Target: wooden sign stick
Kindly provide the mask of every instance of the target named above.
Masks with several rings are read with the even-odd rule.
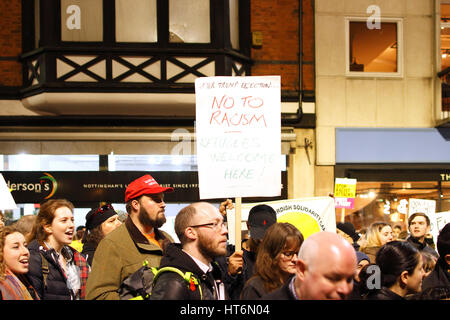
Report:
[[[235,251],[240,251],[241,249],[241,209],[242,199],[241,197],[237,197],[236,199],[235,197]]]

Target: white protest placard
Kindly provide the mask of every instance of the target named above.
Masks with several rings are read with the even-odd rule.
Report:
[[[195,80],[196,105],[196,140],[200,199],[248,197],[266,197],[279,196],[281,192],[281,107],[280,76],[264,76],[260,77],[202,77]]]
[[[10,190],[2,174],[0,174],[0,210],[9,210],[16,209],[17,207]]]
[[[425,213],[429,217],[430,221],[430,233],[433,237],[434,243],[436,244],[439,231],[437,226],[436,215],[435,216],[436,208],[436,201],[434,200],[418,199],[414,198],[410,198],[408,206],[408,218],[413,214],[418,212]]]
[[[324,231],[336,232],[336,221],[334,201],[332,197],[314,197],[312,198],[304,198],[285,200],[251,203],[242,204],[241,208],[242,212],[242,230],[247,230],[246,222],[251,208],[259,204],[265,204],[271,206],[277,214],[277,222],[289,222],[298,228],[301,232],[305,239],[315,232]],[[233,240],[234,238],[234,210],[227,210],[227,219],[230,243],[234,244]]]
[[[450,223],[450,211],[446,211],[444,212],[439,212],[435,214],[436,218],[436,222],[438,231],[440,232],[444,226],[448,223]]]

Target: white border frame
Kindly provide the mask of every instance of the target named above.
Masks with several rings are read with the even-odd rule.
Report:
[[[350,45],[349,32],[349,26],[350,22],[366,22],[369,17],[345,17],[345,57],[346,61],[345,63],[346,69],[345,69],[347,78],[348,77],[375,78],[402,78],[404,70],[404,53],[403,46],[404,48],[403,37],[403,18],[380,18],[380,22],[384,23],[388,22],[392,22],[397,24],[397,72],[366,72],[350,71],[350,64],[349,60],[350,54],[349,49]]]

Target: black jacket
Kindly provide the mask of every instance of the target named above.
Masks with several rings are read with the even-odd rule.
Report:
[[[256,277],[252,277],[249,281],[247,281],[241,293],[240,299],[243,300],[257,300],[268,293],[264,285],[264,283],[260,276],[254,276]]]
[[[41,250],[42,253],[48,262],[49,272],[47,279],[47,285],[44,289],[42,267],[42,262],[40,253],[40,245],[35,239],[29,244],[28,248],[30,252],[29,267],[29,271],[27,274],[27,279],[37,292],[41,300],[71,300],[71,295],[66,283],[66,279],[64,273],[59,264],[55,262],[50,253],[52,250]]]
[[[407,300],[389,289],[385,287],[381,287],[381,288],[382,289],[371,292],[367,295],[366,300]]]
[[[449,267],[445,261],[441,256],[437,261],[437,262],[433,271],[423,280],[422,285],[422,290],[432,287],[445,286],[449,287],[450,285],[450,274],[448,271]]]
[[[439,256],[437,252],[430,246],[424,241],[423,243],[419,241],[415,238],[411,236],[410,236],[405,240],[407,241],[417,248],[420,251],[426,252],[431,254],[435,257],[438,258]]]
[[[83,244],[83,249],[81,253],[85,258],[90,266],[92,266],[92,264],[94,256],[95,251],[98,245],[98,244],[90,242],[87,242]]]
[[[256,254],[252,252],[242,249],[243,253],[243,268],[242,272],[236,275],[230,275],[228,272],[224,273],[224,281],[228,294],[232,300],[239,300],[242,291],[247,281],[253,276],[254,272],[254,265],[256,261]]]
[[[199,280],[201,288],[202,300],[214,300],[214,280],[209,277],[201,270],[193,259],[181,249],[179,244],[172,243],[167,246],[164,256],[161,261],[160,268],[168,266],[177,268],[183,272],[192,272],[194,277]],[[200,289],[196,286],[192,286],[178,274],[174,272],[164,272],[159,277],[156,282],[149,300],[200,300]],[[213,262],[213,277],[218,280],[222,279],[222,274],[219,267]]]

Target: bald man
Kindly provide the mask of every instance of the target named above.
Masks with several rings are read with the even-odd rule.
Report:
[[[296,266],[296,274],[281,288],[263,297],[266,300],[338,300],[345,299],[351,293],[353,286],[353,278],[356,271],[356,256],[354,248],[347,241],[337,234],[329,232],[319,232],[310,236],[305,240],[300,249]]]
[[[190,205],[182,209],[177,215],[175,221],[175,231],[181,244],[169,244],[161,261],[160,267],[175,267],[184,273],[191,272],[196,280],[201,284],[199,289],[191,280],[188,284],[181,276],[173,272],[164,272],[158,279],[152,291],[150,300],[223,300],[227,298],[220,268],[213,261],[215,257],[227,255],[227,227],[219,210],[211,204],[204,202],[198,202]]]

